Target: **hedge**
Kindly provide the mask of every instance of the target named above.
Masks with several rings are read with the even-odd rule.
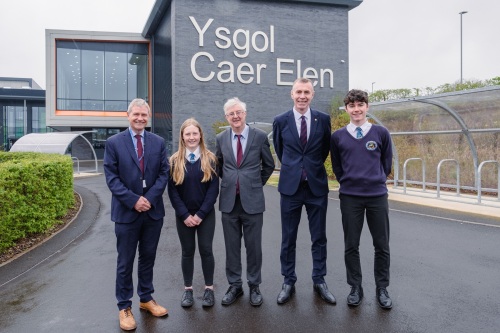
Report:
[[[13,246],[17,240],[30,235],[45,232],[58,223],[58,219],[66,214],[69,208],[75,205],[73,190],[73,162],[69,156],[55,154],[8,152],[0,152],[0,253]]]

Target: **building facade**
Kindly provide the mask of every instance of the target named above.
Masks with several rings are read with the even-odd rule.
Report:
[[[0,77],[0,150],[8,151],[19,138],[30,133],[42,133],[47,131],[45,105],[45,91],[35,81],[30,78],[14,78]]]
[[[292,1],[246,1],[224,0],[202,1],[192,0],[172,1],[157,1],[143,32],[143,36],[151,40],[153,52],[153,108],[157,114],[154,130],[171,142],[174,149],[177,145],[179,127],[186,118],[193,116],[198,120],[209,134],[207,142],[212,146],[215,135],[212,129],[214,123],[225,120],[222,108],[227,99],[236,96],[247,103],[247,122],[271,122],[276,115],[290,109],[293,105],[290,95],[291,84],[298,77],[308,77],[314,82],[316,94],[312,107],[328,113],[332,99],[336,96],[344,95],[348,88],[348,11],[362,2],[354,0]]]
[[[125,116],[126,106],[131,99],[138,97],[149,100],[153,113],[151,130],[165,138],[170,153],[177,148],[179,127],[186,118],[195,117],[202,125],[207,136],[207,144],[213,148],[215,139],[214,127],[225,121],[222,107],[227,98],[238,97],[247,103],[247,121],[252,122],[271,123],[276,115],[291,108],[290,88],[297,77],[309,77],[315,84],[315,97],[311,107],[328,113],[332,99],[344,95],[348,88],[348,12],[363,0],[298,0],[278,1],[244,0],[157,0],[141,34],[50,30],[46,31],[47,67],[46,125],[57,131],[93,130],[92,141],[98,153],[109,136],[128,126]]]

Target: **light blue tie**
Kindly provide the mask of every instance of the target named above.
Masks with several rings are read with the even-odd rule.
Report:
[[[359,139],[363,137],[362,129],[360,127],[356,127],[356,138]]]
[[[191,160],[189,160],[191,164],[195,163],[195,158],[194,160],[195,156],[194,153],[190,153],[189,155],[190,159]]]

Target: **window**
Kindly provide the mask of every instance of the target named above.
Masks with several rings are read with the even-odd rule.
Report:
[[[45,112],[45,107],[39,107],[33,106],[32,109],[32,132],[35,133],[43,133],[47,132]]]
[[[56,40],[57,56],[56,64],[57,72],[57,105],[56,110],[115,111],[126,111],[129,102],[135,98],[142,98],[148,101],[148,43],[98,42],[92,42]]]

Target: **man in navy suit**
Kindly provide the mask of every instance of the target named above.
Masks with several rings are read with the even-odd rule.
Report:
[[[128,129],[109,138],[106,143],[104,158],[104,169],[107,184],[112,194],[111,211],[111,219],[115,224],[118,257],[117,262],[116,289],[116,297],[118,302],[120,326],[123,330],[132,330],[136,328],[136,323],[131,310],[133,290],[132,272],[136,251],[139,250],[138,269],[138,281],[137,292],[140,299],[140,308],[149,312],[153,315],[159,317],[167,315],[169,311],[156,303],[152,296],[154,291],[153,282],[153,269],[165,211],[162,197],[168,181],[169,167],[164,139],[145,130],[151,115],[149,105],[143,99],[133,99],[128,108],[127,115],[130,125]]]
[[[310,109],[310,104],[314,96],[314,90],[312,82],[305,78],[299,78],[294,82],[291,92],[291,97],[295,103],[293,109],[276,116],[273,123],[273,142],[276,154],[281,163],[280,176],[278,190],[281,195],[281,221],[282,225],[281,264],[281,272],[284,277],[284,283],[277,299],[277,304],[283,304],[289,301],[291,297],[295,292],[295,284],[297,277],[295,272],[296,244],[297,235],[303,206],[305,206],[309,222],[309,227],[312,244],[311,248],[313,261],[313,268],[312,272],[313,288],[323,300],[331,304],[336,304],[335,296],[329,291],[324,279],[326,272],[327,246],[326,229],[326,216],[328,201],[328,181],[324,163],[329,153],[329,140],[331,133],[331,124],[329,115]]]

